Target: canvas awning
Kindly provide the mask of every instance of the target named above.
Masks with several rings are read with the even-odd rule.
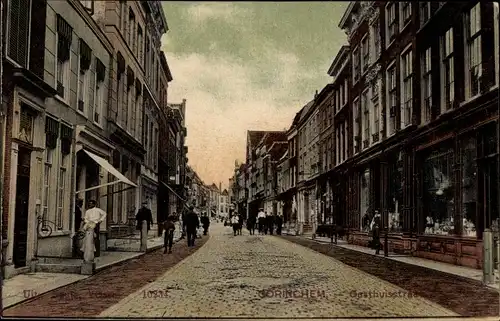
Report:
[[[179,195],[178,194],[172,187],[167,184],[163,182],[161,183],[170,190],[176,197],[180,199],[180,200],[185,202],[187,200],[183,198]]]
[[[109,173],[117,178],[117,180],[96,186],[91,187],[83,190],[77,191],[76,194],[108,186],[120,183],[123,183],[129,185],[128,189],[137,187],[137,185],[131,181],[121,173],[114,167],[105,159],[86,150],[82,150],[91,158],[103,169]]]

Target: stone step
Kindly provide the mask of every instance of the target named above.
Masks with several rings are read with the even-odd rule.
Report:
[[[76,265],[64,264],[56,264],[40,263],[36,265],[36,272],[58,273],[75,274],[80,274],[81,272],[81,264]]]

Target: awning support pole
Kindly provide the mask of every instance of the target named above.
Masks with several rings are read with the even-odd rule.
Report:
[[[88,191],[104,187],[116,184],[122,182],[118,180],[116,181],[115,181],[108,183],[96,186],[82,190],[76,192],[76,194],[77,194]]]

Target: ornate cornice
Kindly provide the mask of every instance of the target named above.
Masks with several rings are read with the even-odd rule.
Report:
[[[377,79],[378,73],[379,73],[381,69],[381,65],[379,63],[374,65],[373,65],[367,73],[365,77],[366,82],[371,83],[376,81]]]
[[[371,1],[363,1],[359,2],[359,6],[360,5],[357,13],[351,13],[351,22],[352,22],[351,26],[345,26],[344,31],[349,38],[350,38],[366,18],[371,24],[378,17],[379,11],[375,6],[375,2]]]

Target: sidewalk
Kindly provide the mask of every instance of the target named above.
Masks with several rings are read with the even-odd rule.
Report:
[[[18,275],[3,281],[2,292],[3,309],[53,290],[85,279],[91,276],[88,275],[61,273],[36,272]],[[123,262],[139,258],[147,253],[163,247],[163,237],[156,237],[150,235],[146,253],[134,250],[140,246],[140,240],[130,239],[125,246],[121,246],[119,251],[102,251],[101,256],[95,258],[96,268],[96,272],[98,272]],[[57,264],[81,264],[82,260],[61,259]],[[180,238],[180,233],[174,234],[174,243],[178,242]]]
[[[330,238],[324,237],[316,237],[315,241],[319,243],[328,243],[342,248],[384,258],[417,266],[423,267],[469,279],[482,282],[483,276],[482,270],[468,267],[455,265],[443,262],[435,261],[423,258],[413,256],[390,253],[388,257],[384,257],[383,251],[381,251],[381,255],[376,255],[374,250],[367,247],[357,245],[349,244],[346,241],[338,239],[336,244],[332,243]],[[489,284],[488,286],[495,289],[499,289],[499,276],[497,272],[495,284]],[[297,236],[304,239],[311,240],[311,237]],[[292,234],[284,233],[284,235],[290,235],[295,236]]]

